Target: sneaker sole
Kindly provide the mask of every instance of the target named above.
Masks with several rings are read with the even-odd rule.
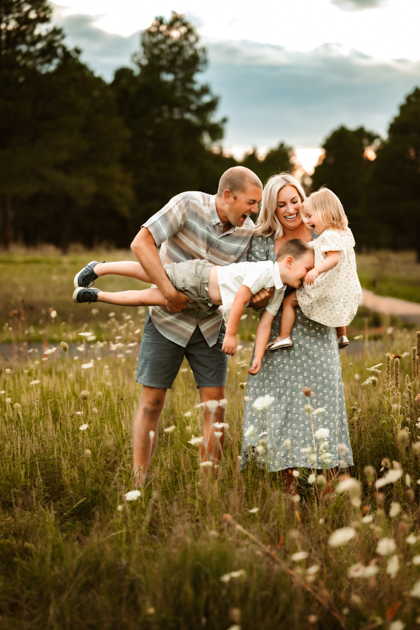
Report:
[[[76,274],[74,278],[74,286],[76,289],[79,288],[87,288],[85,287],[81,287],[78,283],[78,279],[81,273],[84,269],[83,269]],[[91,265],[96,262],[98,261],[92,261],[88,264]]]
[[[83,287],[77,287],[73,293],[72,298],[75,303],[79,303],[77,299],[77,296],[81,289],[83,289]]]

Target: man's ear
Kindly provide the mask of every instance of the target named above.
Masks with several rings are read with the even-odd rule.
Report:
[[[288,256],[285,260],[286,267],[289,269],[291,268],[293,261],[294,263],[294,258],[292,256]]]
[[[233,196],[230,190],[226,189],[225,189],[223,193],[223,198],[226,204],[230,205],[233,199]]]

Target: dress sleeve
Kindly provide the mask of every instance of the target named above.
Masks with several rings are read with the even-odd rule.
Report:
[[[257,262],[264,261],[268,260],[268,238],[263,236],[254,234],[251,241],[248,251],[248,256],[247,258],[248,262]]]
[[[188,217],[189,198],[187,193],[183,193],[172,198],[164,207],[145,222],[142,226],[147,228],[151,233],[157,247],[180,231]]]
[[[345,251],[346,247],[344,241],[344,239],[338,230],[325,230],[319,238],[317,245],[318,250],[323,253],[330,252],[328,251],[338,252]]]

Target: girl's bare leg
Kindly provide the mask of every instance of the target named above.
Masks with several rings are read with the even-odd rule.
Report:
[[[97,301],[115,305],[128,306],[165,306],[166,303],[163,295],[157,287],[152,289],[146,289],[141,291],[131,290],[120,292],[109,292],[101,291],[99,292]]]
[[[136,279],[146,283],[152,283],[152,282],[140,263],[132,261],[118,261],[116,262],[100,263],[95,266],[94,271],[98,276],[111,275],[118,275]]]
[[[295,308],[298,304],[295,290],[284,299],[281,320],[279,339],[284,339],[290,336],[292,331],[293,326],[295,322]]]
[[[340,327],[337,327],[336,330],[337,338],[339,338],[342,336],[346,336],[346,327],[344,326]]]

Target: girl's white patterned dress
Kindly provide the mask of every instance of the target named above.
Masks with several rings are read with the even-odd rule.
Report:
[[[362,291],[357,273],[354,249],[355,243],[353,235],[350,229],[338,230],[327,229],[320,236],[310,243],[314,251],[315,259],[315,266],[323,262],[328,251],[339,252],[340,256],[338,264],[331,269],[319,275],[312,285],[303,284],[296,292],[298,303],[304,314],[310,319],[327,326],[347,326],[353,319],[362,300]]]
[[[307,319],[299,307],[296,307],[296,321],[293,331],[294,347],[265,353],[260,372],[255,376],[249,376],[246,393],[250,400],[245,404],[241,460],[242,468],[247,462],[250,454],[258,460],[262,466],[273,472],[292,467],[310,468],[335,467],[339,465],[352,465],[353,461],[343,389],[340,359],[335,329]],[[274,236],[267,237],[253,236],[247,259],[253,262],[261,260],[275,260],[274,247]],[[275,398],[269,410],[256,410],[252,405],[256,399],[267,394]],[[279,334],[281,310],[274,319],[270,340]],[[311,418],[304,409],[309,400],[314,408],[325,410]],[[314,438],[314,432],[321,427],[329,430],[328,440]],[[311,386],[317,397],[306,398],[302,392],[304,386]],[[260,455],[256,449],[264,439],[267,445]],[[339,443],[348,448],[344,457],[338,450]],[[324,454],[328,453],[322,461],[320,448],[325,443]],[[304,450],[311,449],[311,453]]]

